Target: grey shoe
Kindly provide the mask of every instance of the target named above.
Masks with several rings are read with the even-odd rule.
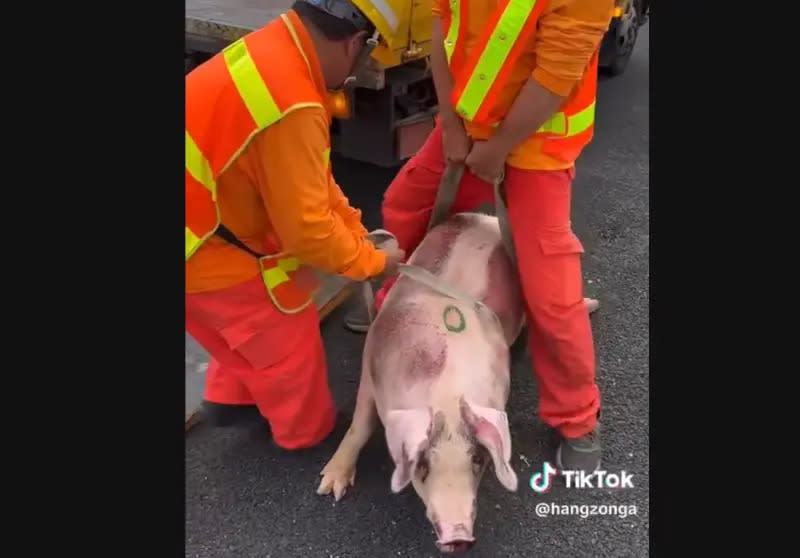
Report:
[[[583,471],[588,474],[598,471],[601,465],[602,449],[600,438],[600,424],[598,423],[594,430],[588,434],[578,438],[568,439],[564,439],[559,446],[556,453],[556,461],[557,467],[561,470],[574,471]]]
[[[356,333],[366,333],[370,326],[369,314],[365,303],[359,295],[358,300],[354,300],[354,306],[344,315],[344,324],[347,329]]]

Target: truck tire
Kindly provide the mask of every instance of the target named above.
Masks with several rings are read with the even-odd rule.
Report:
[[[620,75],[625,71],[632,54],[638,34],[638,30],[643,21],[642,5],[640,0],[629,0],[621,16],[613,20],[603,40],[600,56],[600,66],[604,71],[612,76]]]

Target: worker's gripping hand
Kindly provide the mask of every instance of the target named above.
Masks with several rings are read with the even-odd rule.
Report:
[[[505,164],[508,154],[507,150],[499,143],[491,140],[487,141],[476,141],[465,161],[466,165],[475,176],[491,184],[493,184],[504,176]]]
[[[405,260],[405,252],[398,247],[398,243],[396,237],[390,232],[383,229],[379,229],[371,231],[366,237],[376,248],[384,254],[386,263],[384,268],[376,277],[382,280],[395,275],[398,273],[398,265]]]
[[[386,248],[382,249],[386,256],[386,265],[382,274],[382,277],[386,278],[391,277],[397,274],[399,264],[403,262],[405,258],[405,253],[402,249],[391,247],[393,248]]]
[[[448,116],[442,116],[441,123],[443,143],[443,151],[446,162],[463,164],[470,151],[471,146],[471,142],[466,130],[462,119],[453,112]]]

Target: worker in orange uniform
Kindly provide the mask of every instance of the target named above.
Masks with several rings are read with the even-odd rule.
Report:
[[[440,105],[439,122],[423,147],[401,170],[386,192],[383,207],[384,227],[396,235],[400,247],[410,255],[425,234],[446,162],[467,164],[452,211],[470,211],[493,198],[493,182],[504,176],[504,189],[529,325],[528,341],[539,386],[541,418],[564,436],[555,456],[559,469],[593,471],[600,466],[602,450],[598,424],[600,396],[595,380],[595,357],[588,311],[598,303],[582,298],[581,243],[570,227],[570,200],[575,161],[593,135],[598,49],[613,13],[614,0],[434,0],[432,70]],[[377,308],[392,282],[390,278],[376,298]],[[365,329],[351,315],[350,329]]]
[[[327,371],[317,312],[312,296],[319,285],[313,268],[359,280],[391,275],[404,254],[401,250],[379,251],[368,238],[359,211],[351,207],[332,176],[329,162],[331,117],[326,104],[329,90],[340,88],[369,54],[376,38],[375,26],[355,4],[370,5],[366,2],[339,0],[295,2],[291,10],[262,28],[237,41],[186,76],[186,329],[210,354],[205,399],[222,419],[226,409],[255,408],[269,422],[275,443],[286,450],[313,446],[326,438],[335,425],[336,413],[327,380]]]

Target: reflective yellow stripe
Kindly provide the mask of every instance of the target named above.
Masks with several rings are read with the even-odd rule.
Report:
[[[560,135],[564,137],[571,137],[580,134],[589,128],[594,123],[595,105],[594,100],[589,106],[568,118],[563,112],[555,113],[551,119],[539,128],[538,132]]]
[[[195,235],[188,227],[185,227],[185,241],[186,259],[188,260],[189,257],[200,243],[200,238]]]
[[[323,155],[323,160],[324,164],[327,168],[330,162],[330,147],[329,147],[324,150]]]
[[[273,267],[263,271],[264,280],[268,288],[272,289],[289,280],[287,273],[280,267]]]
[[[546,133],[560,135],[564,137],[571,137],[580,134],[594,124],[595,107],[596,103],[593,101],[588,107],[571,116],[567,119],[565,113],[561,112],[556,113],[544,124],[537,130],[537,133]],[[491,124],[494,127],[498,127],[500,122]]]
[[[295,257],[281,258],[277,262],[277,266],[266,269],[262,271],[265,282],[270,289],[290,280],[288,273],[295,271],[300,267],[300,261]]]
[[[536,0],[515,0],[508,3],[499,21],[480,56],[479,60],[462,93],[456,105],[457,112],[467,120],[472,120],[476,115],[490,88],[500,71],[523,28],[536,3]]]
[[[293,256],[288,258],[280,259],[278,263],[279,268],[285,272],[291,272],[295,271],[299,268],[300,264],[299,260]]]
[[[231,76],[242,99],[259,129],[266,127],[275,122],[281,117],[281,113],[263,80],[260,75],[243,39],[239,39],[224,49],[224,57]]]
[[[550,120],[549,120],[538,129],[538,132],[543,133],[547,133],[563,135],[567,132],[567,119],[565,113],[559,112],[553,115]]]
[[[209,163],[200,150],[187,130],[185,133],[185,162],[186,168],[193,177],[211,191],[213,200],[216,201],[216,183]]]
[[[568,136],[574,136],[588,129],[594,123],[595,107],[595,102],[593,101],[588,107],[577,113],[569,118]]]
[[[444,46],[448,63],[449,65],[457,41],[460,23],[460,0],[450,0],[451,10],[451,15],[450,26],[446,37],[444,41]]]

